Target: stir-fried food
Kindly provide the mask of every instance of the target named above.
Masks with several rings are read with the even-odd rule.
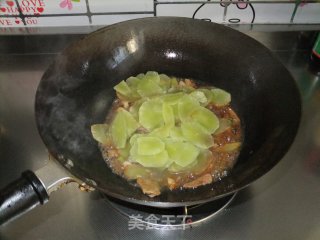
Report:
[[[167,188],[171,190],[182,188],[194,188],[217,181],[224,177],[233,166],[240,151],[242,137],[240,120],[235,112],[230,108],[231,96],[227,91],[210,86],[203,86],[190,79],[179,79],[155,72],[150,71],[145,74],[140,74],[135,77],[129,77],[126,81],[122,81],[114,87],[117,96],[107,117],[105,123],[92,125],[91,130],[94,139],[98,141],[104,159],[116,174],[120,175],[141,188],[143,192],[151,197],[161,194],[162,189]]]

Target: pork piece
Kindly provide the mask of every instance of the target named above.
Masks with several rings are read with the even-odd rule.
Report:
[[[108,148],[107,152],[107,156],[110,158],[118,158],[119,156],[119,151],[117,149],[113,148]]]
[[[138,184],[141,188],[144,194],[146,194],[150,197],[154,197],[160,195],[160,186],[157,182],[150,179],[145,179],[140,177],[136,179]]]
[[[175,190],[173,189],[177,188],[177,182],[172,178],[168,177],[167,179],[167,183],[168,187],[170,190]]]
[[[195,83],[193,81],[189,79],[185,79],[185,85],[190,86],[188,87],[196,88],[197,87]]]
[[[211,174],[208,173],[196,179],[183,185],[184,188],[195,188],[202,185],[210,184],[212,181],[213,180]]]

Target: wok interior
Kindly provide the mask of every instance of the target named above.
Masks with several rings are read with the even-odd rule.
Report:
[[[152,18],[130,21],[108,27],[94,33],[75,43],[64,51],[50,67],[44,75],[37,92],[36,101],[36,116],[40,135],[51,153],[76,176],[90,183],[111,196],[136,203],[161,207],[170,207],[200,203],[221,197],[244,187],[268,171],[283,157],[293,140],[300,120],[300,97],[294,82],[289,73],[269,51],[259,43],[236,31],[220,25],[187,19],[186,18]],[[190,190],[166,191],[158,197],[150,198],[111,171],[103,160],[97,144],[93,139],[90,132],[90,125],[103,122],[109,107],[114,99],[113,85],[129,77],[151,70],[173,76],[191,78],[229,91],[232,96],[232,106],[240,116],[244,130],[244,143],[236,165],[227,177],[216,183]],[[73,163],[70,168],[70,159]]]

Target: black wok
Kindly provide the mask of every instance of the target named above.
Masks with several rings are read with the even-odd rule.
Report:
[[[148,18],[129,21],[109,26],[89,35],[65,49],[50,66],[43,76],[36,93],[35,113],[38,130],[49,151],[61,165],[65,166],[71,174],[85,183],[110,196],[133,203],[158,207],[172,207],[190,205],[211,201],[240,190],[269,171],[286,153],[295,137],[300,120],[301,107],[300,96],[294,81],[287,70],[273,55],[269,50],[256,41],[241,33],[224,26],[203,21],[184,18],[165,17],[161,18]],[[102,158],[97,143],[93,139],[90,132],[90,124],[102,123],[115,96],[113,88],[119,81],[150,70],[178,77],[192,78],[229,91],[232,96],[232,106],[241,118],[244,132],[244,142],[238,161],[228,176],[218,182],[191,190],[166,191],[154,198],[149,197],[120,177],[114,174]],[[29,202],[28,207],[47,201],[48,197],[43,181],[30,171],[23,174],[24,184],[19,180],[1,192],[1,219],[26,209],[25,202]],[[15,187],[22,189],[28,185],[23,196],[19,195],[18,201],[12,201],[12,197],[20,193]],[[8,203],[15,211],[9,211]]]

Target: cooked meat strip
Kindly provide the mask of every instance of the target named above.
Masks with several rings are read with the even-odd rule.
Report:
[[[151,197],[156,197],[154,196],[160,195],[160,187],[158,183],[157,182],[150,179],[146,179],[142,178],[139,177],[137,180],[138,185],[140,186],[144,194],[146,194]]]
[[[198,178],[194,180],[183,185],[184,188],[195,188],[202,185],[210,184],[212,181],[213,180],[211,174],[206,174],[202,176],[201,176]]]

